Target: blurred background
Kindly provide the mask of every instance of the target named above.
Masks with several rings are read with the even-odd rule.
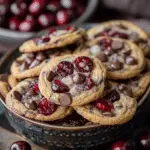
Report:
[[[71,23],[75,24],[88,23],[98,23],[109,20],[120,19],[127,19],[133,21],[142,27],[148,32],[150,33],[149,25],[150,25],[149,21],[150,17],[150,10],[149,8],[150,4],[150,0],[92,0],[0,0],[0,56],[7,51],[16,47],[23,41],[36,35],[39,31],[55,26],[59,26]]]

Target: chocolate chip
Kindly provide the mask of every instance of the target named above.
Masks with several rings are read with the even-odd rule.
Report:
[[[133,57],[131,56],[129,56],[125,58],[125,63],[129,65],[133,65],[137,64],[137,60]]]
[[[100,53],[98,57],[102,62],[107,62],[108,61],[108,57],[103,53]]]
[[[123,64],[121,62],[117,61],[112,61],[111,64],[111,68],[114,70],[119,70],[123,68]]]
[[[132,32],[129,37],[131,41],[132,40],[134,42],[138,41],[138,33],[136,32]]]
[[[35,101],[32,101],[29,105],[29,109],[32,110],[36,110],[37,109],[37,105]]]
[[[61,94],[60,97],[59,101],[62,106],[69,106],[72,102],[71,96],[68,94]]]
[[[128,88],[124,90],[123,91],[124,94],[129,96],[132,97],[133,97],[133,93],[131,89],[129,88]]]
[[[15,99],[19,100],[20,102],[22,98],[22,96],[18,91],[14,91],[13,94]]]
[[[52,71],[49,72],[47,72],[46,75],[47,80],[51,82],[56,75],[57,74]]]
[[[23,65],[21,64],[25,61],[21,60],[16,60],[15,64],[16,62],[16,66],[18,66]]]
[[[128,89],[126,88],[128,87],[124,84],[119,84],[118,89],[121,91]]]
[[[25,95],[30,96],[32,96],[36,94],[31,88]]]
[[[131,53],[131,50],[128,50],[123,52],[125,56],[126,54],[128,57]]]
[[[35,59],[31,64],[29,67],[30,69],[35,67],[39,65],[41,62],[40,60]]]
[[[114,50],[118,50],[122,48],[123,48],[123,42],[122,42],[118,40],[114,40],[112,43],[112,49]]]
[[[7,82],[8,82],[8,74],[0,74],[0,81]]]
[[[28,66],[27,62],[24,61],[20,67],[20,70],[23,71],[24,71],[29,68],[29,64]]]
[[[38,52],[36,56],[37,61],[38,60],[42,60],[41,61],[45,59],[46,58],[44,54],[45,53],[39,52]]]
[[[105,50],[104,53],[105,55],[109,56],[113,54],[114,52],[111,50]]]
[[[120,84],[118,87],[119,90],[126,95],[131,96],[129,97],[133,97],[133,93],[131,89],[127,86],[124,84]]]
[[[120,95],[116,90],[112,90],[108,92],[107,92],[104,97],[104,99],[106,99],[113,103],[114,102],[120,99]]]
[[[84,75],[80,74],[75,74],[73,78],[73,80],[76,84],[80,84],[84,82],[85,82],[86,77]]]
[[[25,60],[27,63],[28,64],[30,65],[34,60],[34,58],[30,57],[26,57]]]

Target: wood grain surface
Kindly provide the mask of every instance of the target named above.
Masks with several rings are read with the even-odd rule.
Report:
[[[7,130],[0,127],[0,150],[9,150],[12,143],[16,142],[17,141],[23,141],[21,140],[26,141],[29,143],[30,143],[30,144],[32,148],[32,150],[46,150],[46,149],[41,148],[38,146],[32,143],[25,138],[18,135]]]

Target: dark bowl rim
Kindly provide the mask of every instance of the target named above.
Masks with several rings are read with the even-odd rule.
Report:
[[[46,127],[56,130],[81,130],[90,129],[104,127],[110,127],[110,125],[106,126],[102,126],[98,124],[94,124],[82,126],[70,127],[68,125],[68,127],[56,125],[51,125],[47,123],[43,122],[41,122],[29,119],[25,117],[18,114],[12,110],[6,105],[5,100],[1,97],[0,96],[0,100],[7,110],[12,113],[16,116],[21,118],[22,119],[31,123],[34,124],[44,127]],[[147,90],[143,96],[141,98],[138,104],[138,108],[137,111],[139,110],[140,106],[144,103],[150,92],[150,85],[147,89]],[[8,52],[1,58],[0,62],[0,66],[2,66],[2,65],[13,52],[18,50],[18,48],[15,48],[15,49]],[[120,126],[125,124],[121,124],[119,125],[111,125],[114,126]]]
[[[6,28],[0,27],[0,34],[1,38],[6,38],[4,39],[11,37],[9,38],[19,39],[17,38],[26,39],[32,37],[36,35],[36,33],[41,32],[44,30],[48,30],[50,28],[54,26],[51,26],[42,30],[29,32],[23,32],[11,30]],[[72,24],[77,25],[81,23],[82,23],[87,20],[87,19],[91,17],[91,16],[94,12],[95,11],[97,6],[98,6],[99,0],[88,0],[88,3],[86,8],[82,15],[73,21],[68,24]],[[58,26],[54,25],[56,26],[54,27],[60,27]]]

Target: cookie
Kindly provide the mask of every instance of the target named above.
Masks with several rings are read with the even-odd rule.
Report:
[[[42,70],[39,77],[39,87],[42,94],[48,99],[51,97],[51,99],[53,99],[55,104],[61,105],[74,106],[78,105],[82,105],[90,102],[99,97],[103,93],[104,89],[104,84],[106,76],[106,72],[105,68],[100,61],[96,58],[79,55],[66,55],[68,56],[64,56],[52,59]]]
[[[130,40],[134,42],[143,50],[145,55],[146,55],[150,54],[150,42],[148,34],[142,29],[136,25],[131,22],[122,20],[117,20],[119,21],[111,21],[105,22],[88,30],[87,34],[88,34],[89,39],[94,39],[95,37],[104,36],[108,36],[115,37],[119,38],[126,39]]]
[[[72,108],[70,107],[62,106],[58,106],[49,100],[48,100],[42,96],[39,90],[38,85],[38,80],[35,78],[29,79],[27,79],[21,82],[8,93],[6,99],[6,103],[10,109],[18,113],[19,114],[31,119],[42,121],[53,121],[59,119],[61,119],[72,113]]]
[[[0,96],[1,96],[5,99],[7,95],[10,90],[10,87],[8,83],[3,81],[0,81],[0,90],[1,88],[0,92]]]
[[[41,52],[37,53],[28,53],[23,54],[14,61],[11,67],[11,72],[14,77],[18,79],[22,79],[30,77],[34,77],[38,76],[41,70],[46,64],[48,61],[48,57],[45,53]]]
[[[118,88],[119,91],[125,93],[123,94],[128,94],[126,95],[131,96],[137,99],[138,99],[145,93],[147,89],[150,85],[150,62],[147,58],[147,64],[143,72],[142,72],[137,76],[133,78],[126,80],[118,82],[120,83],[115,83],[117,88]]]
[[[49,50],[51,49],[64,47],[69,45],[82,42],[86,37],[86,32],[82,29],[68,28],[70,29],[59,30],[53,31],[53,32],[39,38],[36,38],[25,42],[19,47],[20,52],[35,52]]]
[[[139,48],[132,42],[128,40],[125,40],[116,38],[106,37],[99,37],[87,43],[85,47],[77,50],[76,53],[80,53],[82,52],[83,54],[92,55],[96,57],[103,62],[107,70],[107,78],[117,80],[122,79],[126,79],[131,78],[137,75],[144,69],[146,61],[142,50]]]
[[[123,94],[121,94],[117,92],[117,95],[114,91],[110,91],[105,94],[105,97],[97,99],[96,101],[90,104],[82,106],[75,106],[74,108],[77,112],[79,114],[86,119],[94,123],[98,123],[101,125],[116,125],[125,123],[132,119],[135,113],[137,108],[137,104],[136,99]]]

